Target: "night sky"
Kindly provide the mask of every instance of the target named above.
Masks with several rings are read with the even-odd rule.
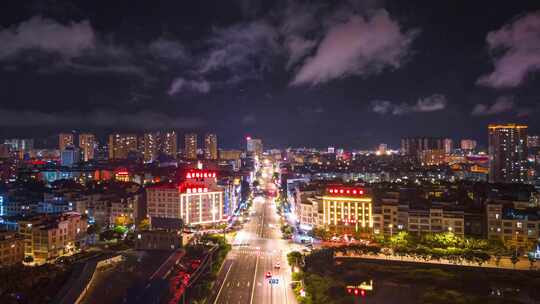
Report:
[[[186,1],[5,1],[0,12],[0,137],[43,137],[70,130],[95,132],[101,136],[113,131],[138,131],[165,129],[218,133],[221,147],[239,147],[246,135],[261,137],[267,147],[307,146],[322,147],[332,145],[350,148],[370,148],[383,141],[397,147],[401,136],[447,136],[455,139],[474,138],[485,144],[487,137],[487,124],[491,122],[520,122],[529,124],[531,133],[540,133],[540,20],[540,1],[442,1],[373,1],[258,1],[208,0]]]

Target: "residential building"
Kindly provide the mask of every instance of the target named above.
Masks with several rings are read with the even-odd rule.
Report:
[[[489,182],[494,183],[522,183],[527,181],[527,126],[515,124],[491,124],[488,126],[489,136]]]
[[[74,135],[71,133],[60,133],[59,136],[59,147],[60,151],[62,151],[66,149],[68,147],[74,147]]]
[[[149,132],[151,133],[146,133],[143,135],[142,144],[142,148],[143,158],[145,162],[152,162],[157,158],[159,151],[160,137],[160,133],[158,132]]]
[[[79,148],[82,152],[82,159],[85,163],[94,159],[95,151],[97,144],[96,139],[94,134],[87,133],[83,133],[79,135]]]
[[[537,244],[540,236],[540,214],[538,210],[527,208],[523,206],[504,204],[494,202],[490,202],[486,206],[487,234],[488,239],[493,239],[502,241],[508,246],[516,246],[525,248],[529,248]]]
[[[469,139],[462,139],[460,143],[460,146],[462,150],[467,151],[471,151],[475,150],[477,146],[477,142],[475,140]]]
[[[204,144],[204,153],[205,159],[213,160],[217,160],[218,156],[218,150],[217,135],[215,134],[207,134],[205,135]]]
[[[187,134],[185,134],[184,139],[184,154],[185,158],[195,160],[193,159],[197,159],[197,134],[191,133]]]
[[[137,151],[137,134],[111,134],[109,136],[108,145],[109,159],[126,159],[130,152]]]
[[[161,134],[160,143],[160,152],[165,154],[173,158],[176,158],[178,153],[177,134],[175,131],[170,131]]]
[[[2,231],[0,234],[0,267],[10,266],[16,264],[23,262],[24,256],[24,238],[20,235],[15,232]]]
[[[53,260],[58,257],[71,254],[84,245],[84,239],[88,225],[86,218],[81,217],[79,213],[71,212],[58,215],[37,216],[19,221],[19,233],[25,238],[25,256],[31,256],[37,264]]]

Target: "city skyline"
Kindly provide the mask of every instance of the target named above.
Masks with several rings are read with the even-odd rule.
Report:
[[[235,1],[228,3],[201,2],[186,4],[167,2],[157,5],[142,3],[105,9],[101,4],[73,4],[68,1],[38,1],[21,4],[9,4],[1,14],[0,78],[4,84],[0,97],[5,101],[0,109],[1,137],[40,137],[72,129],[93,133],[101,137],[114,132],[141,132],[171,128],[180,132],[217,133],[224,147],[240,147],[247,135],[263,138],[269,147],[303,146],[337,146],[368,148],[382,142],[397,146],[401,137],[420,136],[450,137],[458,141],[463,133],[487,146],[485,127],[490,123],[523,123],[529,125],[531,134],[538,133],[540,125],[534,118],[538,113],[537,45],[540,28],[540,5],[534,1],[503,2],[464,1],[427,4],[416,1],[337,1],[333,3],[292,1]],[[367,46],[368,33],[376,33],[376,43]],[[350,44],[338,43],[344,37]]]

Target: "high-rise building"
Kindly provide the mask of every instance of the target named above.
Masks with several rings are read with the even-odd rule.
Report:
[[[444,150],[443,140],[441,138],[425,137],[415,137],[413,138],[402,138],[401,143],[401,150],[403,154],[411,156],[419,157],[420,153],[426,150]]]
[[[446,138],[444,139],[443,140],[444,153],[446,154],[451,154],[453,151],[454,147],[453,140],[449,138]]]
[[[178,149],[177,138],[177,134],[175,131],[173,131],[162,133],[160,147],[161,152],[174,158],[176,158]]]
[[[197,134],[191,133],[189,133],[184,135],[184,154],[185,158],[190,159],[197,159]]]
[[[33,149],[34,147],[34,140],[32,139],[20,139],[14,138],[16,139],[5,139],[4,144],[8,145],[11,151],[25,151],[25,152]]]
[[[204,144],[204,153],[205,159],[213,160],[217,160],[218,156],[218,150],[217,135],[215,134],[207,134],[205,135]]]
[[[61,165],[64,166],[68,166],[68,167],[76,165],[80,160],[80,150],[72,146],[68,146],[63,150],[61,150]]]
[[[490,124],[488,127],[489,135],[488,139],[489,157],[489,182],[514,183],[521,183],[526,181],[527,165],[527,126],[515,124]]]
[[[157,157],[159,150],[159,139],[160,135],[159,132],[153,132],[149,133],[145,133],[143,136],[142,141],[142,146],[143,158],[145,162],[150,162],[154,161]]]
[[[108,145],[109,159],[126,159],[129,153],[133,151],[137,151],[137,135],[133,134],[111,134],[109,136]]]
[[[177,136],[175,131],[168,132],[150,132],[144,134],[141,140],[141,149],[143,153],[143,157],[145,162],[151,162],[157,159],[157,156],[161,153],[168,155],[174,158],[176,157],[177,149]]]
[[[263,152],[263,146],[262,141],[263,140],[254,138],[248,137],[247,138],[247,150],[248,154],[251,154],[255,156],[261,157]]]
[[[527,136],[527,146],[530,148],[535,148],[540,147],[540,136],[538,135],[531,135]]]
[[[96,146],[96,139],[94,135],[92,134],[87,133],[83,133],[79,135],[79,147],[82,152],[82,159],[86,162],[91,160],[94,159],[95,150]]]
[[[467,151],[471,151],[476,149],[477,143],[475,140],[469,139],[462,139],[460,143],[461,149]]]
[[[59,148],[61,151],[66,149],[67,147],[74,146],[74,135],[71,133],[60,133],[59,136]]]

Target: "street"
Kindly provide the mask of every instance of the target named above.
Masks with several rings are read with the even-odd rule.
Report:
[[[290,284],[291,270],[287,262],[286,257],[290,247],[288,241],[281,238],[279,222],[279,217],[276,212],[274,203],[271,198],[256,197],[252,210],[252,214],[242,230],[238,232],[233,243],[233,249],[229,254],[218,276],[214,290],[215,294],[210,297],[211,303],[236,304],[255,303],[260,304],[285,303],[296,303]],[[274,284],[269,284],[270,280],[265,276],[267,272],[271,272]],[[276,268],[276,263],[280,263],[280,268]]]

